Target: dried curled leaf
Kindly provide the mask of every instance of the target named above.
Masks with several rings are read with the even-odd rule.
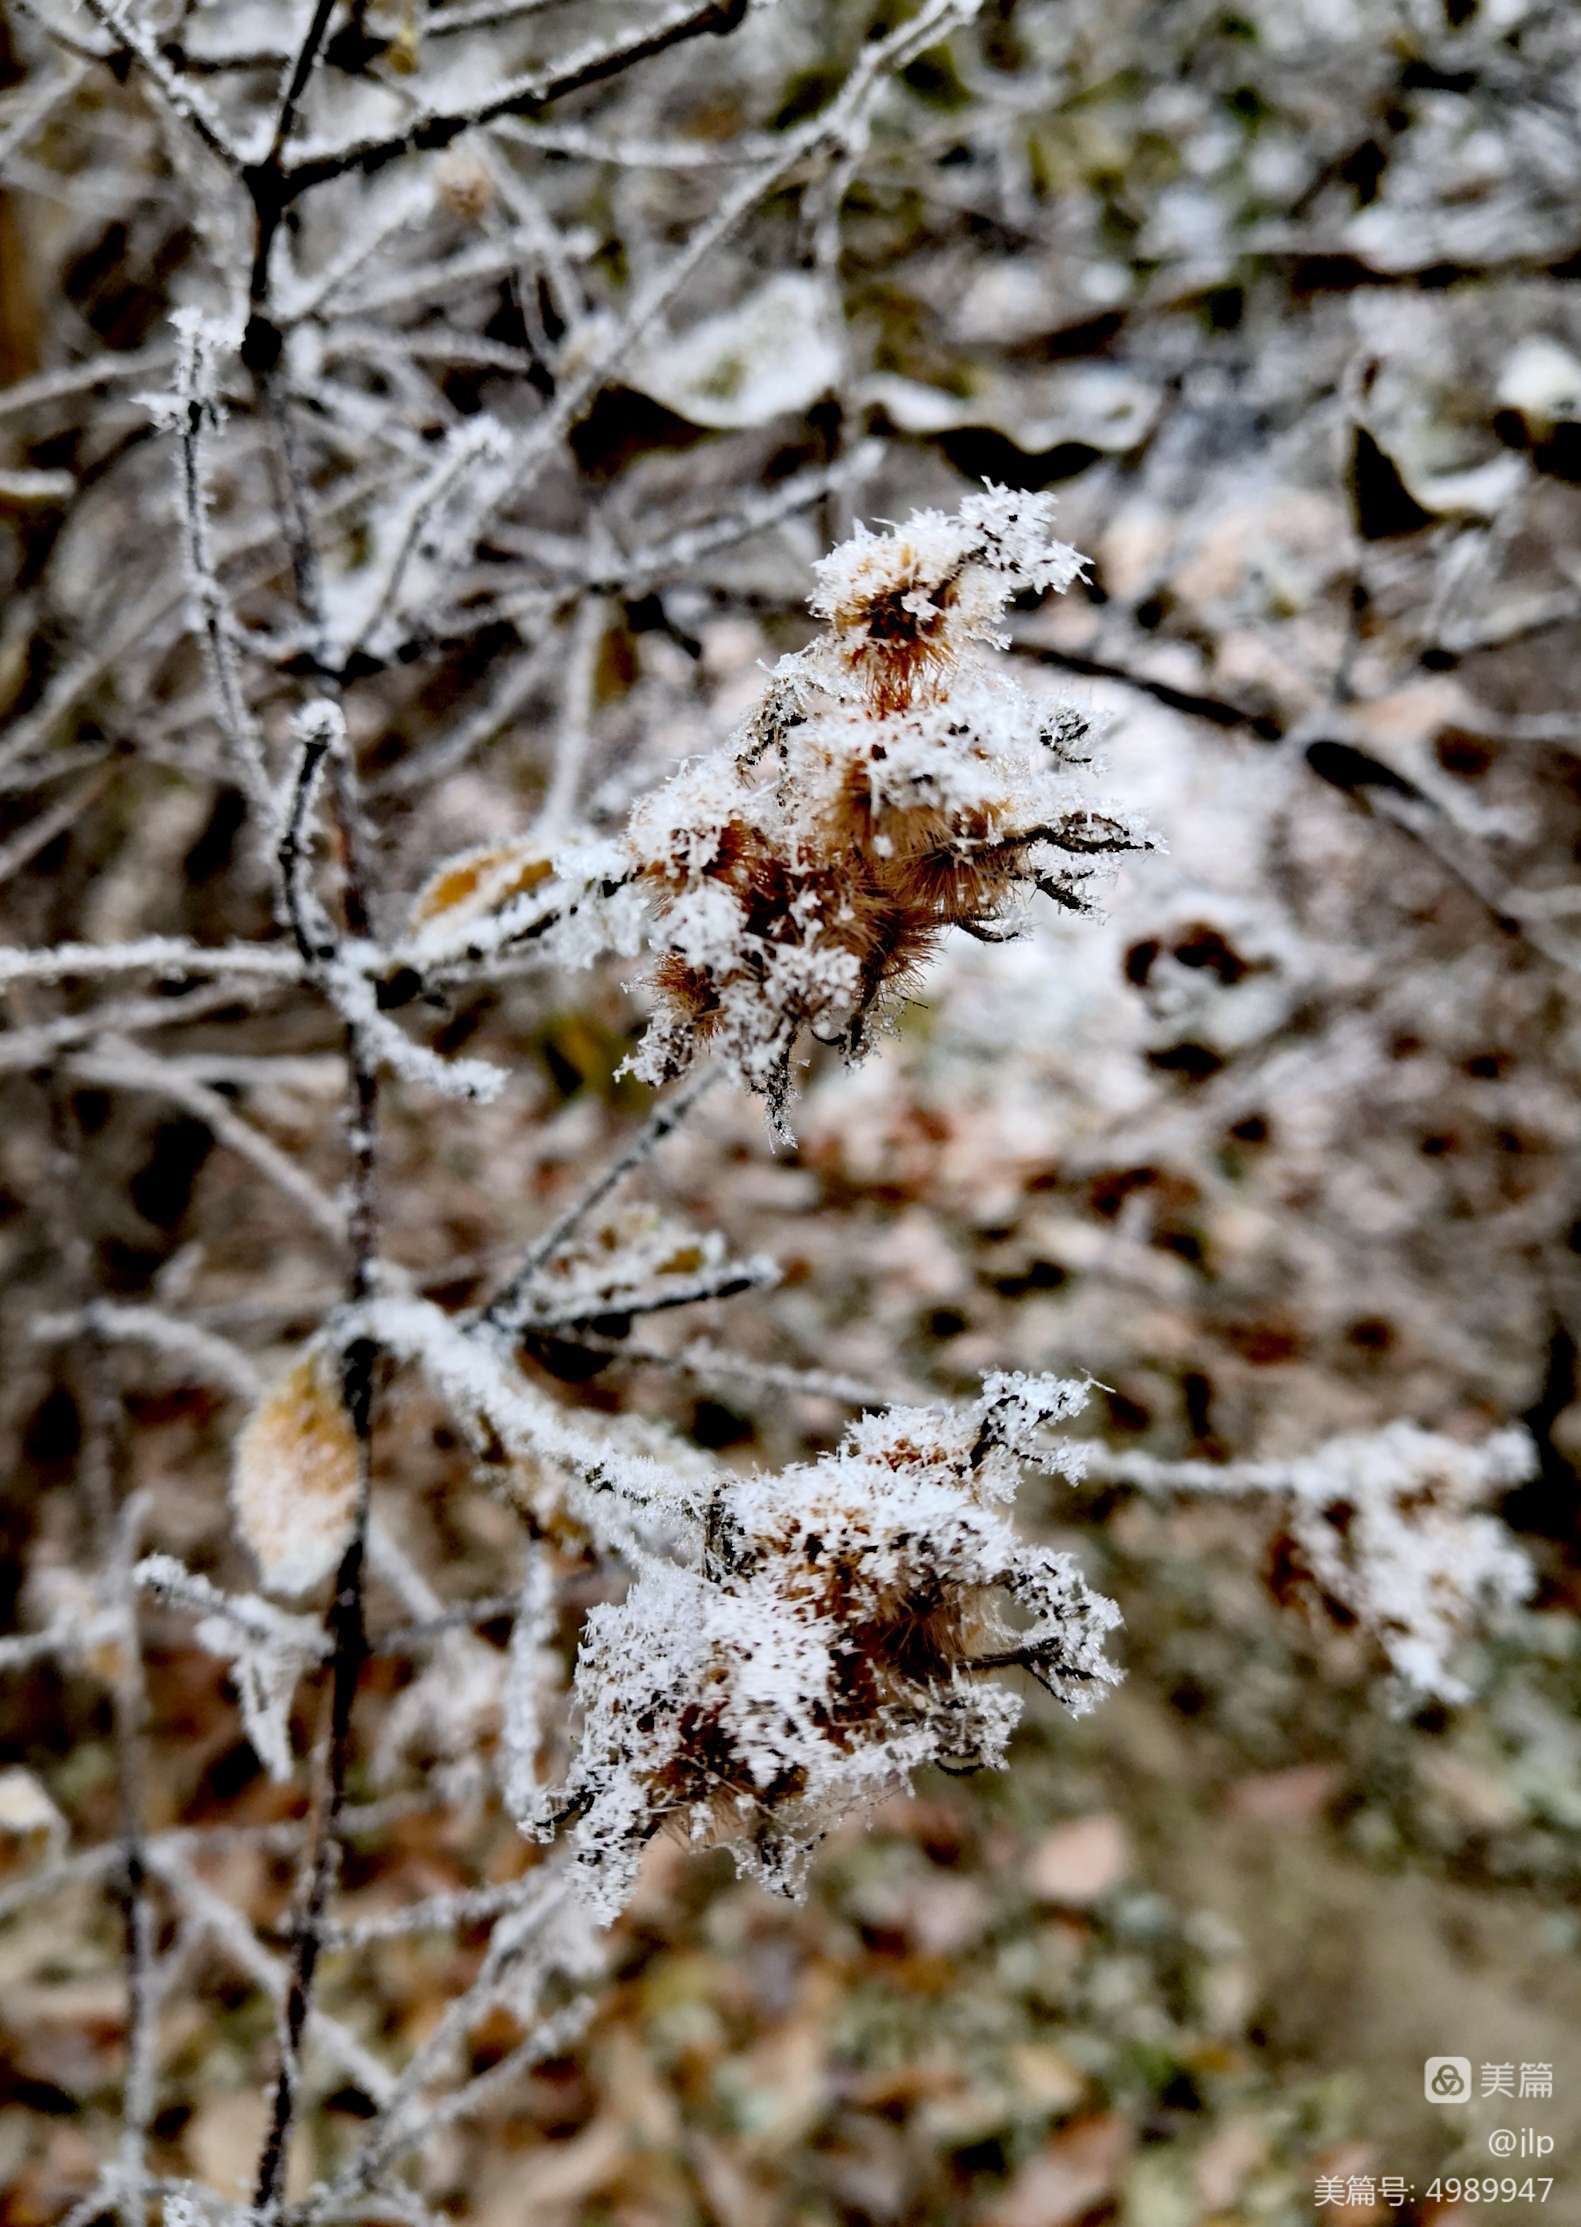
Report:
[[[1090,910],[1095,883],[1121,853],[1148,845],[1140,825],[1103,803],[1091,787],[1092,724],[1077,707],[1032,700],[997,656],[1005,613],[1015,596],[1069,587],[1083,560],[1052,534],[1053,499],[989,486],[950,515],[924,510],[885,534],[859,530],[818,562],[810,607],[826,628],[807,648],[781,661],[760,708],[721,749],[686,762],[635,807],[626,833],[630,868],[659,921],[652,935],[654,1019],[629,1068],[650,1085],[675,1079],[707,1049],[764,1099],[784,1135],[794,1060],[806,1035],[859,1057],[875,1019],[907,992],[950,928],[993,942],[1014,933],[1034,892],[1077,914]]]
[[[444,862],[423,886],[412,905],[411,926],[414,931],[442,919],[448,926],[485,915],[550,878],[554,868],[532,845],[519,841],[477,846]]]
[[[264,1585],[277,1592],[300,1595],[333,1571],[349,1539],[354,1521],[359,1487],[359,1457],[355,1435],[327,1356],[311,1346],[253,1411],[236,1443],[231,1490],[232,1511],[239,1531],[257,1563]]]

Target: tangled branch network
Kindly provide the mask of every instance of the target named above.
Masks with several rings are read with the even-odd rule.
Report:
[[[1018,686],[1002,653],[1012,610],[1077,580],[1047,497],[988,485],[874,531],[850,514],[879,457],[846,434],[839,330],[807,336],[834,399],[818,454],[749,496],[671,476],[638,530],[591,462],[599,403],[666,346],[682,295],[729,285],[728,249],[755,223],[831,305],[844,200],[917,56],[973,33],[971,0],[930,0],[857,51],[811,118],[764,130],[745,121],[803,33],[796,8],[722,0],[637,11],[557,47],[538,0],[400,10],[323,0],[249,8],[245,46],[221,9],[85,0],[82,18],[26,0],[21,24],[41,89],[8,138],[49,125],[76,191],[153,178],[179,278],[160,324],[133,347],[40,368],[0,398],[0,414],[85,412],[64,521],[27,591],[50,656],[0,742],[7,791],[41,800],[8,874],[101,807],[120,814],[133,873],[24,917],[0,957],[13,1022],[0,1065],[30,1089],[50,1267],[26,1350],[72,1381],[78,1515],[47,1530],[3,1674],[69,1669],[109,1697],[115,1799],[97,1834],[30,1779],[7,1790],[9,1829],[41,1839],[41,1860],[0,1890],[1,1913],[86,1884],[120,1908],[127,1995],[121,2118],[73,2222],[422,2220],[440,2138],[576,2038],[597,2005],[603,1927],[628,1906],[644,1850],[667,1829],[794,1893],[822,1839],[931,1766],[1002,1767],[1029,1688],[1081,1712],[1113,1685],[1118,1609],[1011,1515],[1025,1473],[1170,1495],[1245,1493],[1277,1540],[1282,1589],[1363,1632],[1397,1680],[1452,1700],[1467,1633],[1524,1597],[1530,1573],[1485,1503],[1527,1465],[1519,1432],[1472,1444],[1403,1426],[1286,1464],[1198,1468],[1115,1458],[1066,1434],[1088,1387],[1054,1376],[993,1373],[959,1406],[894,1405],[863,1383],[696,1346],[641,1356],[636,1321],[774,1286],[776,1266],[699,1230],[609,1205],[721,1076],[761,1099],[778,1140],[815,1047],[864,1057],[951,930],[1000,941],[1046,898],[1077,935],[1119,860],[1154,840],[1104,780],[1089,716]],[[633,970],[645,1018],[626,1086],[671,1087],[612,1158],[588,1157],[538,1234],[448,1273],[411,1141],[440,1098],[458,1126],[522,1086],[487,1042],[491,1016],[544,1017]],[[295,1869],[288,1911],[266,1924],[206,1875],[226,1828],[170,1822],[148,1659],[156,1615],[223,1666],[258,1763],[303,1800],[241,1835]],[[257,1229],[210,1231],[132,1292],[108,1283],[85,1205],[103,1107],[152,1098],[225,1159]],[[276,2006],[260,2145],[245,2198],[161,2172],[156,2134],[180,1992],[213,1963]],[[864,1412],[820,1458],[744,1474],[638,1410],[571,1394],[611,1354],[845,1402]],[[758,540],[786,555],[818,630],[774,663],[724,741],[697,689],[688,624],[727,595],[709,560]],[[399,1396],[412,1387],[447,1415],[458,1470],[445,1489],[510,1508],[514,1562],[489,1593],[463,1597],[404,1548]],[[341,1872],[424,1798],[519,1825],[517,1868],[391,1908],[347,1909]],[[325,1996],[325,1973],[391,1935],[482,1930],[473,1973],[405,2056]],[[173,1377],[224,1417],[229,1495],[138,1450],[136,1394]],[[728,137],[665,136],[690,50],[731,53]],[[348,2080],[367,2104],[352,2142],[289,2179],[318,2099]],[[614,605],[652,622],[654,675],[606,686]],[[521,737],[525,775],[488,790],[479,839],[477,765]],[[467,2037],[503,2005],[521,2038],[473,2071]],[[589,181],[609,180],[625,231],[612,246],[588,230]],[[96,550],[92,622],[67,623],[85,544]],[[340,1125],[290,1118],[330,1087]],[[173,841],[194,891],[189,911],[165,868]]]

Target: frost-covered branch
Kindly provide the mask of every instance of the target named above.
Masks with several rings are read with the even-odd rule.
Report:
[[[1567,345],[1505,377],[1496,455],[1446,495],[1403,449],[1383,532],[1367,531],[1368,471],[1327,501],[1315,434],[1385,440],[1384,401],[1253,344],[1280,244],[1260,231],[1249,266],[1210,216],[1241,156],[1106,166],[1101,225],[1066,118],[1101,83],[1102,137],[1191,108],[1209,71],[1132,63],[1100,8],[806,7],[801,1],[251,0],[245,11],[92,0],[77,30],[26,0],[0,45],[25,71],[5,110],[0,807],[6,1252],[20,1479],[38,1482],[17,1631],[0,1640],[8,1708],[46,1692],[41,1757],[6,1790],[25,1870],[0,1884],[0,1919],[83,1927],[69,1967],[96,1987],[113,1898],[127,2003],[114,2156],[91,2158],[106,2083],[48,2167],[73,2227],[439,2222],[543,2057],[582,2048],[644,1852],[667,1833],[794,1893],[824,1840],[930,1769],[1006,1768],[1023,1709],[1086,1710],[1119,1676],[1119,1610],[1012,1505],[1101,1525],[1121,1492],[1228,1505],[1267,1548],[1274,1593],[1365,1641],[1375,1668],[1442,1704],[1468,1698],[1478,1633],[1523,1625],[1536,1559],[1512,1534],[1534,1453],[1522,1433],[1453,1425],[1531,1410],[1557,1465],[1568,1391],[1537,1407],[1510,1354],[1574,1281],[1531,1272],[1557,1213],[1572,1076],[1531,1056],[1535,1022],[1569,1041],[1571,861],[1544,851],[1521,784],[1575,726],[1450,671],[1574,617],[1570,577],[1508,605],[1491,591],[1574,463]],[[1087,1380],[981,1368],[1055,1348],[1105,1375],[1115,1423],[1144,1447],[1313,1443],[1301,1459],[1174,1463],[1073,1438]],[[195,2060],[266,2103],[248,2201],[175,2176],[211,2137]],[[1392,296],[1457,293],[1390,276],[1376,240],[1311,291],[1371,362]],[[1423,1295],[1443,1222],[1485,1250],[1489,1307]],[[1431,886],[1369,882],[1361,836],[1406,815]],[[1346,239],[1374,221],[1331,165],[1299,194]],[[1354,1089],[1356,1131],[1399,1132],[1387,1184],[1324,1113]],[[746,1327],[666,1339],[659,1316],[741,1300]],[[1271,199],[1290,154],[1275,102],[1248,176]],[[1062,674],[1123,707],[1110,771],[1101,708],[1052,693]],[[1431,590],[1416,634],[1397,617],[1422,552]],[[1477,32],[1434,31],[1448,84]],[[714,1117],[664,1145],[712,1084]],[[217,2028],[215,1987],[252,1998]]]
[[[210,493],[205,479],[204,440],[224,423],[215,360],[228,341],[197,311],[177,315],[176,390],[171,404],[156,403],[156,409],[170,418],[179,443],[181,521],[194,617],[204,643],[208,675],[221,728],[267,842],[273,835],[273,811],[269,776],[261,738],[248,705],[236,656],[234,619],[218,578],[209,526]]]
[[[517,1270],[483,1312],[482,1320],[489,1328],[504,1332],[518,1326],[530,1311],[533,1283],[602,1201],[630,1173],[645,1162],[667,1135],[685,1120],[716,1077],[706,1069],[685,1088],[660,1103],[632,1141],[531,1245]]]
[[[1343,1434],[1301,1458],[1220,1464],[1164,1461],[1146,1455],[1094,1450],[1083,1473],[1091,1480],[1171,1496],[1230,1496],[1272,1501],[1285,1527],[1272,1540],[1272,1580],[1278,1596],[1317,1611],[1343,1627],[1358,1625],[1380,1649],[1399,1683],[1418,1695],[1456,1703],[1468,1699],[1471,1689],[1451,1665],[1454,1651],[1482,1625],[1505,1618],[1527,1598],[1534,1584],[1533,1567],[1487,1504],[1532,1475],[1535,1449],[1524,1429],[1507,1429],[1472,1443],[1399,1422],[1375,1433]]]

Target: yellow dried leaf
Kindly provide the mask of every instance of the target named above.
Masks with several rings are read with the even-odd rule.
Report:
[[[332,1370],[322,1352],[310,1347],[252,1412],[235,1446],[231,1499],[236,1525],[258,1564],[265,1585],[295,1595],[317,1584],[334,1569],[349,1539],[355,1518],[359,1486],[359,1457],[355,1435]]]
[[[405,76],[416,73],[421,64],[421,34],[414,0],[408,0],[403,12],[404,20],[385,48],[383,58],[387,66],[397,74]]]
[[[551,863],[518,842],[481,846],[458,855],[439,867],[415,898],[410,923],[415,930],[443,917],[450,924],[494,910],[552,876]]]
[[[687,1275],[699,1273],[705,1265],[705,1256],[702,1246],[694,1244],[681,1247],[659,1264],[659,1274]]]

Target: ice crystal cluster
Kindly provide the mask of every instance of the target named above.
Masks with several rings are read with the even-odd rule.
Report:
[[[1336,1437],[1297,1469],[1288,1527],[1275,1549],[1275,1584],[1281,1594],[1321,1607],[1337,1624],[1359,1627],[1380,1647],[1397,1681],[1418,1696],[1456,1703],[1469,1699],[1470,1687],[1450,1666],[1451,1655],[1472,1631],[1521,1605],[1535,1582],[1531,1565],[1486,1503],[1492,1494],[1530,1475],[1533,1448],[1524,1430],[1505,1430],[1472,1447],[1403,1422],[1377,1432]]]
[[[817,1843],[841,1820],[906,1785],[921,1765],[1000,1766],[1022,1697],[987,1673],[1021,1667],[1075,1713],[1118,1677],[1101,1650],[1119,1611],[1089,1588],[1070,1557],[1021,1539],[1006,1513],[1025,1461],[1073,1469],[1072,1455],[1038,1447],[1039,1428],[1075,1410],[1086,1388],[1049,1379],[990,1377],[978,1402],[951,1414],[905,1407],[865,1416],[825,1458],[723,1484],[707,1513],[702,1551],[693,1566],[646,1559],[623,1603],[592,1610],[583,1633],[575,1678],[581,1737],[563,1790],[541,1802],[535,1824],[545,1833],[574,1816],[573,1841],[592,1905],[611,1918],[625,1903],[642,1845],[667,1824],[696,1844],[728,1846],[740,1867],[779,1891],[795,1892]]]
[[[784,1121],[792,1061],[804,1032],[856,1054],[874,1010],[909,983],[949,926],[997,940],[1034,891],[1082,911],[1101,862],[1143,842],[1136,825],[1094,798],[1085,718],[1029,698],[994,655],[1011,598],[1066,587],[1081,569],[1077,554],[1052,536],[1052,498],[989,487],[951,515],[924,510],[882,535],[863,529],[819,562],[811,607],[827,626],[805,650],[780,660],[760,709],[725,747],[687,763],[634,810],[627,837],[634,870],[659,915],[652,985],[658,1009],[632,1065],[641,1079],[662,1084],[710,1049]]]

